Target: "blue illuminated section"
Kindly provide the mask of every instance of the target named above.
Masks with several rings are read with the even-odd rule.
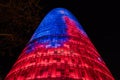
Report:
[[[66,31],[66,27],[65,23],[63,19],[63,16],[67,16],[75,21],[77,26],[81,29],[79,30],[83,30],[83,29],[79,23],[78,22],[76,18],[67,10],[63,8],[56,8],[54,9],[46,15],[46,16],[40,24],[36,30],[30,41],[31,41],[40,37],[51,35],[67,35]]]
[[[76,18],[67,10],[63,8],[56,8],[54,9],[46,15],[46,16],[39,25],[32,37],[30,41],[29,42],[29,43],[35,41],[36,41],[42,44],[47,44],[46,46],[47,48],[52,47],[56,48],[60,46],[65,42],[68,40],[67,26],[66,25],[65,21],[63,17],[66,16],[67,16],[74,21],[75,21],[77,28],[78,26],[80,30],[85,34],[84,30],[83,29],[79,23],[78,22]]]

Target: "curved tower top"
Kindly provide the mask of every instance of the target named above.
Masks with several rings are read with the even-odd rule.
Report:
[[[56,8],[54,9],[47,14],[39,25],[32,37],[30,41],[30,42],[35,39],[46,36],[51,35],[68,35],[67,31],[66,33],[67,28],[66,25],[66,21],[64,20],[70,19],[71,20],[68,24],[72,25],[76,25],[77,29],[78,28],[85,36],[86,34],[82,27],[79,23],[78,20],[73,16],[75,15],[71,15],[73,14],[66,9],[64,8]]]

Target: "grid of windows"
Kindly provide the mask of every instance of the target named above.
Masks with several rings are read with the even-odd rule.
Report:
[[[78,23],[74,18],[66,9],[58,8],[50,12],[44,19],[36,31],[32,38],[23,51],[7,76],[5,80],[114,80],[110,72],[106,66],[104,62],[101,58],[99,54],[83,30],[83,29],[78,26]]]

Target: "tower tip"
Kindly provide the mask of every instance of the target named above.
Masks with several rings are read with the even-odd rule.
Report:
[[[57,8],[55,8],[50,11],[44,18],[38,27],[30,40],[30,42],[34,40],[35,39],[45,36],[52,35],[66,35],[67,34],[66,31],[66,26],[67,28],[66,24],[64,16],[65,17],[66,17],[70,19],[68,23],[68,24],[71,23],[73,24],[73,22],[76,26],[77,27],[81,30],[82,33],[86,35],[86,34],[82,27],[79,23],[78,20],[73,16],[75,15],[71,15],[73,14],[65,8],[59,7]]]

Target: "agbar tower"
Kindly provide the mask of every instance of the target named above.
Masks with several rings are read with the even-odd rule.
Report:
[[[75,17],[67,10],[63,8],[56,8],[49,12],[43,20],[38,27],[30,40],[24,49],[8,74],[5,79],[6,80],[114,80],[110,72],[106,66],[104,62],[94,46],[91,42],[87,35]]]

